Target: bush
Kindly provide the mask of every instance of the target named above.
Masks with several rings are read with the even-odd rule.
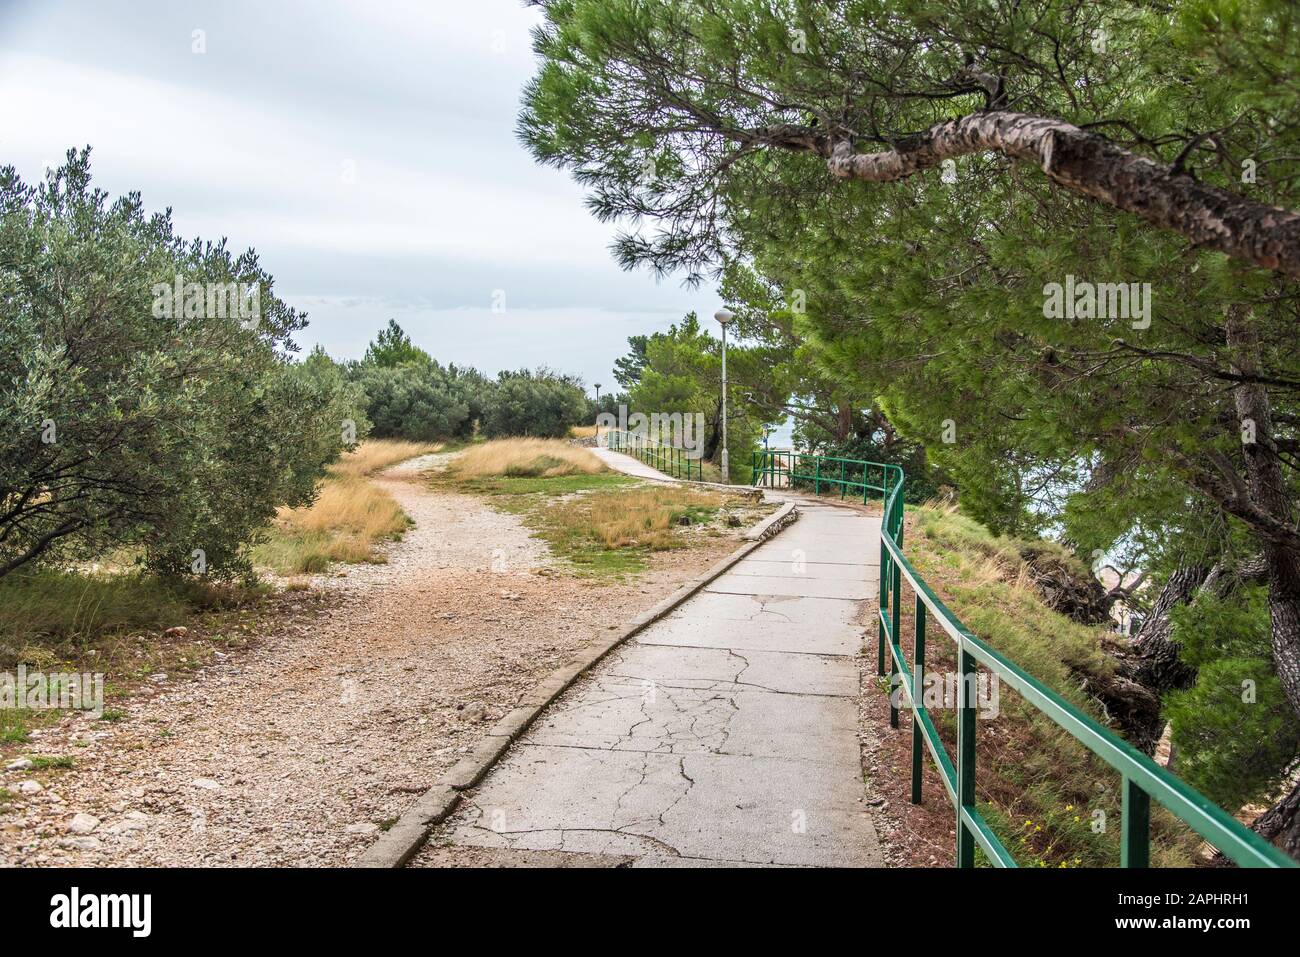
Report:
[[[373,436],[384,438],[397,438],[419,442],[426,442],[466,436],[472,432],[470,403],[456,383],[437,363],[409,362],[393,367],[362,364],[359,381],[366,395]]]
[[[1300,752],[1300,732],[1274,669],[1271,654],[1271,626],[1264,587],[1245,588],[1225,599],[1203,594],[1194,604],[1176,609],[1172,616],[1174,640],[1180,643],[1182,660],[1198,670],[1193,687],[1167,695],[1164,709],[1171,723],[1177,774],[1229,810],[1272,797],[1283,781],[1290,764]]]
[[[348,397],[326,381],[329,372],[296,368],[287,359],[304,318],[273,295],[272,281],[251,250],[235,258],[222,243],[185,242],[174,234],[168,214],[145,215],[138,193],[113,201],[90,186],[89,150],[84,150],[37,187],[25,185],[10,166],[0,173],[0,383],[0,428],[7,438],[0,452],[0,577],[32,561],[87,560],[121,546],[138,546],[146,566],[166,574],[201,572],[224,579],[249,571],[240,551],[272,517],[277,506],[310,502],[318,478],[345,445],[341,420]]]
[[[490,438],[513,436],[560,438],[566,436],[570,426],[584,422],[587,410],[587,401],[581,387],[572,379],[540,370],[534,373],[525,370],[517,373],[503,373],[495,387],[486,398],[483,427],[484,434]]]

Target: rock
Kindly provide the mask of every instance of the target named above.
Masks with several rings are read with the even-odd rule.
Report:
[[[379,830],[379,826],[371,822],[359,822],[348,825],[345,830],[348,834],[369,835],[375,833]]]
[[[190,786],[206,790],[217,790],[221,788],[220,784],[213,780],[205,778],[196,778],[190,782]]]
[[[30,759],[22,758],[9,763],[6,767],[6,771],[20,771],[27,770],[33,767],[33,763]]]
[[[481,701],[473,701],[468,704],[461,710],[461,714],[464,720],[471,721],[482,720],[486,715],[487,707],[485,703]]]
[[[131,812],[120,820],[104,828],[110,834],[119,835],[143,829],[147,826],[147,816],[139,812]]]
[[[175,626],[165,630],[164,637],[171,638],[176,638],[183,637],[188,634],[188,629],[183,626]]]
[[[99,826],[100,820],[92,815],[83,812],[75,815],[72,819],[68,826],[68,830],[74,834],[83,835],[88,835],[94,832]]]
[[[43,790],[43,786],[39,782],[32,780],[28,780],[20,783],[17,787],[18,793],[25,795],[33,795],[39,793]]]
[[[63,847],[85,851],[94,851],[100,849],[100,841],[96,838],[87,836],[64,839],[60,842]]]

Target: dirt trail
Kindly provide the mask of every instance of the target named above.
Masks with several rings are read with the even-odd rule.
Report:
[[[349,566],[344,577],[323,574],[312,582],[331,597],[322,611],[304,606],[247,649],[182,681],[164,682],[125,704],[126,718],[111,724],[76,715],[33,738],[29,753],[75,756],[74,770],[39,773],[0,771],[0,784],[15,793],[0,821],[0,865],[60,864],[191,865],[343,864],[362,852],[383,824],[394,819],[529,689],[576,649],[656,601],[734,546],[730,538],[659,561],[630,584],[612,586],[576,579],[553,567],[546,550],[513,515],[496,512],[472,497],[432,492],[419,473],[446,460],[437,454],[400,465],[376,478],[416,522],[402,540],[386,548],[387,564]],[[18,794],[19,782],[39,778],[46,786],[37,794]],[[73,829],[77,814],[99,820],[88,833]]]

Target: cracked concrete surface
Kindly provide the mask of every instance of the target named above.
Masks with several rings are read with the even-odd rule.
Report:
[[[413,865],[439,866],[464,860],[527,863],[530,855],[584,855],[574,860],[611,866],[878,866],[883,862],[862,785],[856,714],[862,628],[854,622],[878,589],[879,519],[822,503],[800,501],[801,518],[667,616],[627,641],[548,709],[436,833]]]

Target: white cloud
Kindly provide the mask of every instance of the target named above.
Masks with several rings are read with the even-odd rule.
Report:
[[[579,348],[574,370],[588,374],[624,351],[629,315],[661,328],[692,305],[711,313],[715,296],[619,271],[608,253],[612,229],[588,216],[578,187],[563,174],[536,166],[513,134],[520,87],[533,70],[527,31],[538,15],[515,0],[477,0],[473,4],[420,2],[360,3],[129,3],[107,0],[94,6],[49,4],[24,9],[0,30],[0,158],[32,180],[71,147],[92,144],[95,183],[112,194],[139,189],[148,208],[171,206],[182,236],[228,237],[237,250],[253,245],[292,302],[354,300],[347,311],[329,307],[305,341],[348,355],[388,317],[391,302],[422,301],[437,311],[433,328],[473,330],[484,346],[464,345],[493,369],[549,362],[560,367]],[[492,288],[505,288],[514,304],[569,308],[540,312],[516,328],[447,309],[482,306]],[[207,54],[193,55],[188,47],[194,27],[207,30]]]

